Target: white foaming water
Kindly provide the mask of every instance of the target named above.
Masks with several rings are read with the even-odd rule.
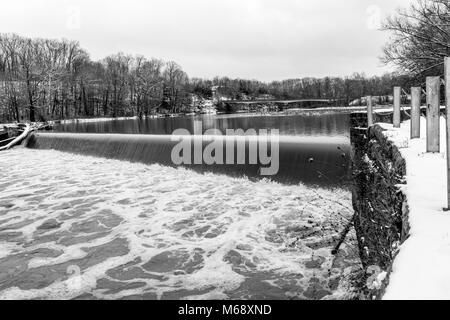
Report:
[[[44,150],[17,149],[0,153],[0,269],[20,265],[19,271],[0,272],[0,299],[31,298],[66,299],[80,297],[107,299],[132,298],[219,299],[236,298],[321,298],[331,295],[336,288],[329,283],[339,281],[346,269],[356,265],[352,246],[347,246],[339,263],[331,254],[331,250],[351,216],[351,195],[344,189],[312,189],[302,185],[284,185],[265,180],[256,181],[213,174],[201,174],[185,169],[177,169],[156,165],[151,166]],[[80,274],[73,275],[67,270],[80,269]]]

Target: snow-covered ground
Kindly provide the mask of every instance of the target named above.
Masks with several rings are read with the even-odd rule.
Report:
[[[447,188],[445,118],[441,118],[441,153],[433,154],[426,154],[426,120],[422,117],[421,122],[422,139],[410,140],[410,121],[403,122],[400,129],[394,129],[391,125],[381,124],[386,130],[385,134],[398,146],[407,164],[407,185],[404,190],[408,200],[409,208],[410,238],[401,246],[400,251],[394,262],[393,270],[384,299],[450,299],[450,213],[442,211],[447,205]]]
[[[131,120],[138,119],[138,117],[136,116],[134,117],[118,117],[114,118],[110,117],[96,118],[86,118],[72,119],[60,120],[60,123],[63,124],[67,124],[77,122],[87,122],[85,123],[94,122],[104,122],[108,121],[125,120]],[[52,122],[54,121],[49,121]]]
[[[338,286],[345,273],[358,264],[357,251],[351,242],[345,243],[337,257],[330,253],[352,215],[350,191],[340,189],[313,189],[300,185],[284,185],[264,180],[256,181],[213,174],[200,174],[189,170],[76,155],[50,150],[31,150],[20,147],[0,153],[0,299],[70,299],[74,298],[99,299],[180,299],[184,298],[201,299],[321,299],[342,291]]]
[[[309,108],[294,108],[288,109],[284,112],[295,111],[355,111],[366,110],[367,107],[365,106],[341,106],[339,107],[329,107]]]

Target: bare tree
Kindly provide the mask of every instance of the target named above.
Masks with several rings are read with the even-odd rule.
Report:
[[[135,86],[136,96],[137,113],[139,117],[146,116],[152,111],[155,111],[160,106],[162,98],[164,80],[162,76],[162,70],[164,63],[163,61],[156,59],[148,60],[141,56],[135,57],[135,64],[132,72]]]
[[[382,59],[387,64],[391,63],[397,66],[401,71],[416,74],[443,73],[443,58],[450,55],[450,2],[447,0],[417,0],[409,9],[400,9],[395,16],[389,17],[384,25],[384,30],[390,31],[394,34],[391,40],[384,49],[384,55]]]
[[[172,112],[178,112],[185,98],[185,93],[184,88],[188,81],[187,75],[177,63],[171,61],[166,64],[165,69],[163,74],[165,82],[165,94],[164,101],[169,107]]]
[[[115,117],[119,115],[119,112],[122,116],[129,101],[126,100],[127,86],[129,77],[130,65],[132,60],[131,56],[120,53],[119,54],[108,56],[104,61],[104,65],[106,69],[106,81],[108,82],[111,99],[110,98],[112,110],[111,116]]]

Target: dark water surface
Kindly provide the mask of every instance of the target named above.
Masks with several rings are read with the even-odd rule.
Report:
[[[171,141],[171,134],[178,129],[186,129],[192,134],[198,134],[210,129],[218,129],[224,136],[227,129],[241,129],[245,131],[249,129],[278,129],[280,134],[279,153],[279,171],[275,176],[261,177],[261,165],[249,164],[248,157],[249,142],[246,143],[246,165],[185,165],[197,171],[208,171],[237,176],[247,176],[253,178],[266,178],[283,183],[300,183],[332,187],[344,187],[348,179],[350,150],[349,131],[349,115],[344,113],[315,112],[298,115],[257,116],[253,115],[227,115],[145,119],[103,121],[95,122],[78,122],[59,125],[53,130],[62,134],[53,135],[39,134],[36,141],[30,145],[36,148],[45,149],[49,148],[86,154],[150,164],[155,163],[172,166],[171,151],[178,142]],[[66,133],[85,133],[85,135],[74,135]],[[203,142],[203,148],[209,143]],[[100,133],[109,135],[94,135]]]
[[[252,129],[278,129],[281,135],[315,137],[322,137],[326,136],[337,137],[349,137],[349,115],[341,112],[312,112],[299,115],[285,115],[259,116],[251,114],[231,115],[191,116],[168,118],[119,120],[92,122],[75,122],[67,124],[63,124],[55,127],[53,131],[62,132],[91,133],[113,133],[136,134],[159,134],[157,135],[171,134],[176,130],[181,128],[186,129],[193,133],[195,128],[201,123],[203,130],[214,129],[218,129],[225,133],[225,129],[241,129],[245,130]]]

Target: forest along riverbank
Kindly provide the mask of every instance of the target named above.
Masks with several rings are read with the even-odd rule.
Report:
[[[350,270],[359,268],[359,257],[350,235],[336,257],[330,253],[352,213],[350,192],[342,189],[311,188],[304,185],[285,185],[265,180],[253,181],[210,173],[199,174],[189,170],[76,155],[50,150],[15,149],[0,153],[0,298],[97,298],[101,299],[122,298],[168,299],[172,298],[313,299],[347,297],[353,292],[345,276]]]

